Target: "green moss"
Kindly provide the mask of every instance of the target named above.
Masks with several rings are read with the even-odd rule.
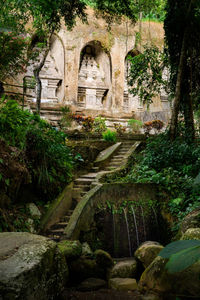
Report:
[[[58,247],[61,252],[65,257],[67,259],[72,259],[80,257],[82,253],[82,246],[80,242],[78,241],[72,241],[66,240],[58,243]]]

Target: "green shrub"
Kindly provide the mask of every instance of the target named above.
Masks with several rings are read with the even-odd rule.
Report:
[[[130,119],[128,122],[129,128],[130,126],[131,131],[136,132],[140,130],[138,129],[141,129],[143,125],[143,122],[139,120],[134,119]]]
[[[93,128],[95,132],[101,133],[105,131],[106,131],[107,127],[106,126],[105,119],[100,116],[98,118],[97,116],[94,120]]]
[[[117,140],[116,136],[116,132],[112,131],[108,129],[106,131],[102,133],[102,136],[105,141],[116,142],[116,138]]]
[[[12,100],[9,100],[5,103],[1,102],[0,111],[0,135],[9,145],[17,147],[24,153],[26,158],[25,163],[31,175],[32,182],[37,191],[42,195],[46,195],[45,200],[54,198],[59,191],[71,180],[71,173],[73,161],[72,160],[72,156],[69,149],[66,145],[66,134],[54,128],[45,121],[41,119],[38,115],[34,115],[27,111],[23,111],[16,101]],[[22,155],[23,160],[24,155]]]

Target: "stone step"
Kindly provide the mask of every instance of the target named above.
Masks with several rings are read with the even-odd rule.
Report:
[[[94,172],[98,172],[99,171],[99,167],[93,167],[92,170]]]
[[[75,184],[82,185],[87,185],[91,184],[94,179],[95,178],[79,178],[75,180]]]
[[[113,161],[117,162],[120,162],[124,159],[122,158],[114,158],[116,157],[112,158],[110,162],[115,162]]]
[[[87,191],[83,191],[82,193],[81,191],[81,197],[85,196],[87,193]]]
[[[49,235],[53,235],[60,236],[64,234],[64,228],[59,228],[61,229],[55,229],[49,230]]]
[[[52,226],[50,230],[55,229],[61,229],[65,228],[68,224],[68,222],[59,222],[57,223],[56,223]]]
[[[56,242],[59,242],[60,240],[60,236],[53,236],[49,235],[46,237]]]
[[[84,191],[88,191],[90,189],[90,185],[83,185],[79,184],[75,186],[76,187],[72,189],[74,190],[77,191],[79,190],[80,192],[84,190]]]
[[[84,175],[83,175],[79,178],[92,178],[90,179],[95,178],[96,178],[97,174],[98,173],[89,173]]]

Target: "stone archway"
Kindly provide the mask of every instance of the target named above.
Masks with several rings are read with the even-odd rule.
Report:
[[[108,92],[111,86],[111,61],[109,55],[104,51],[102,46],[100,42],[96,41],[91,41],[84,46],[81,52],[80,57],[80,63],[78,81],[78,97],[77,102],[78,106],[86,109],[97,110],[101,110],[106,107],[107,98]]]

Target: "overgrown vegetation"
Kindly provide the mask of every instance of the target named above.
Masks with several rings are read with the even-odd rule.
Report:
[[[167,208],[173,216],[175,221],[174,224],[175,225],[174,229],[178,229],[178,225],[184,216],[196,208],[200,206],[200,188],[198,184],[195,184],[195,179],[199,173],[200,165],[200,146],[197,144],[193,144],[187,143],[183,137],[180,137],[171,143],[169,142],[167,133],[164,133],[157,136],[158,137],[149,138],[147,142],[146,147],[142,154],[137,157],[136,163],[126,177],[121,179],[122,181],[140,183],[154,183],[159,185],[162,191],[166,190],[169,200]]]
[[[66,134],[60,131],[58,131],[37,115],[32,114],[24,109],[24,112],[15,100],[9,100],[5,102],[1,102],[0,113],[0,136],[9,146],[16,147],[21,154],[21,159],[26,166],[31,177],[30,181],[35,187],[40,196],[44,197],[43,200],[44,202],[54,197],[71,178],[72,163],[72,159],[69,148],[65,144]],[[2,163],[7,163],[3,161]]]

